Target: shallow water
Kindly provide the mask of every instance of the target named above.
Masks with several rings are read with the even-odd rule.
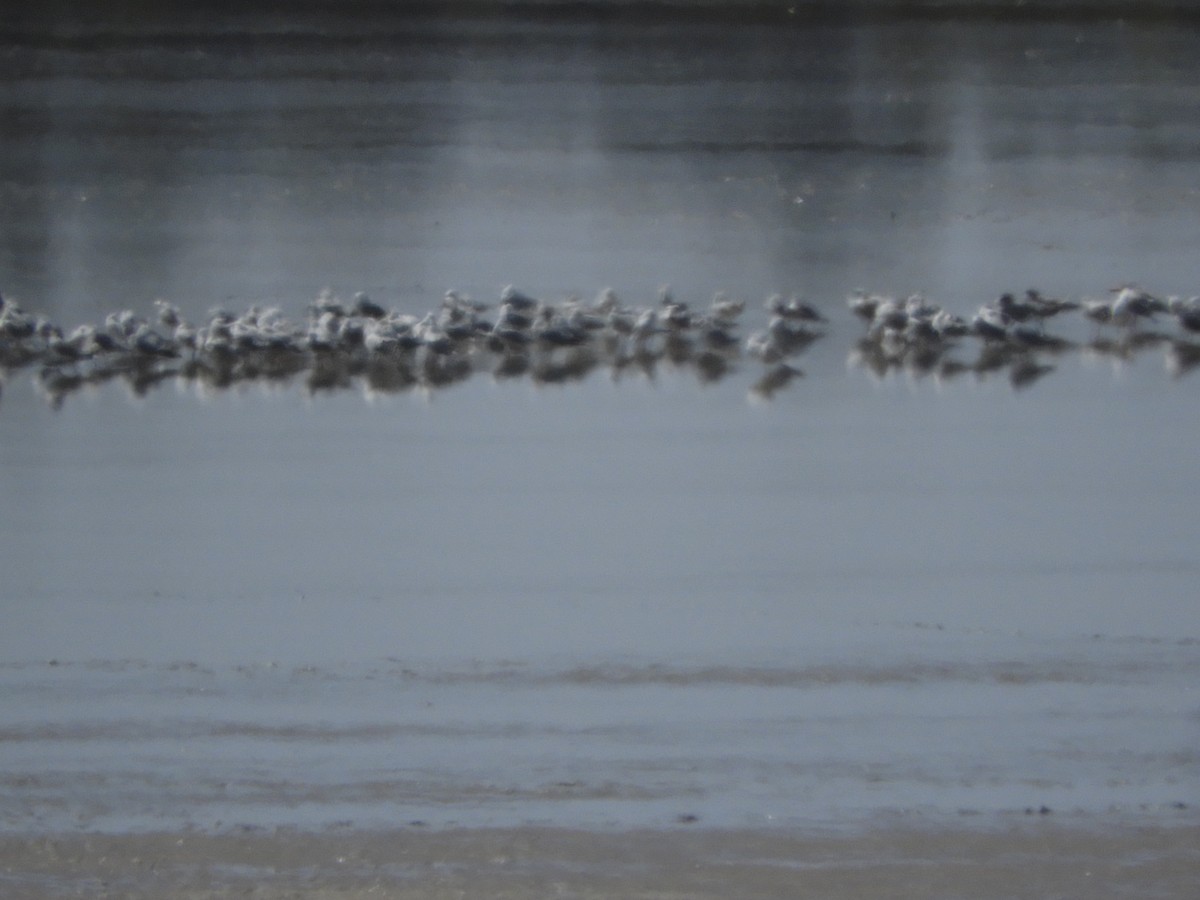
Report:
[[[716,827],[853,831],[882,824],[999,829],[1035,813],[1089,829],[1125,824],[1191,824],[1197,756],[1193,746],[1196,642],[1093,638],[1052,640],[936,629],[862,627],[834,645],[827,631],[797,632],[786,655],[660,653],[650,660],[612,654],[533,661],[529,654],[501,662],[423,663],[407,656],[326,665],[154,663],[118,660],[13,664],[0,672],[5,694],[3,828],[7,832],[226,830],[236,827],[340,828],[569,826],[612,830],[697,822]]]
[[[1022,391],[1005,372],[947,378],[864,367],[843,297],[851,288],[920,291],[964,314],[1006,289],[1095,296],[1128,279],[1162,293],[1194,293],[1198,216],[1194,34],[1165,22],[822,22],[789,28],[719,22],[600,24],[569,18],[302,22],[258,22],[252,38],[186,22],[170,34],[129,29],[102,37],[13,35],[2,51],[0,189],[10,224],[0,236],[0,290],[70,326],[165,295],[192,315],[267,299],[296,317],[325,285],[416,312],[431,308],[449,286],[489,300],[509,281],[555,299],[607,285],[647,304],[663,282],[699,304],[721,289],[751,301],[743,333],[762,326],[767,292],[805,292],[833,321],[797,362],[806,373],[767,399],[752,389],[763,367],[741,357],[725,377],[705,382],[688,366],[618,374],[603,365],[563,385],[478,374],[444,389],[314,389],[306,376],[217,387],[174,374],[139,394],[119,378],[68,393],[56,410],[34,371],[7,372],[0,402],[0,773],[0,828],[9,832],[296,826],[673,826],[853,828],[890,816],[989,828],[1045,807],[1072,822],[1195,822],[1200,618],[1196,605],[1195,380],[1170,367],[1170,342],[1116,354],[1077,319],[1050,326],[1080,343]]]

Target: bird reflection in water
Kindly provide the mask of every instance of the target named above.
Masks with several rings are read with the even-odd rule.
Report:
[[[795,360],[829,332],[827,313],[798,298],[773,295],[765,301],[766,325],[743,338],[738,331],[746,303],[718,293],[709,304],[693,306],[664,287],[655,304],[629,305],[607,288],[590,302],[575,297],[549,302],[509,286],[493,304],[475,302],[456,291],[447,291],[439,307],[422,316],[386,309],[362,293],[345,302],[326,290],[309,305],[306,319],[292,322],[277,308],[252,307],[239,315],[219,308],[203,323],[193,324],[173,305],[159,299],[154,321],[127,310],[110,313],[100,325],[83,325],[67,333],[44,317],[30,314],[14,301],[0,297],[0,373],[29,368],[46,400],[56,408],[75,391],[117,380],[139,397],[165,382],[192,384],[210,394],[248,384],[285,385],[299,379],[312,394],[360,388],[371,395],[446,389],[484,373],[499,382],[526,379],[538,386],[576,384],[603,370],[615,381],[634,376],[653,382],[663,369],[692,373],[700,384],[714,384],[749,369],[752,399],[770,399],[804,375]],[[948,311],[919,294],[903,298],[857,291],[847,299],[849,310],[865,324],[865,333],[853,346],[848,362],[882,380],[893,373],[945,383],[964,377],[1006,376],[1013,389],[1027,389],[1055,371],[1057,358],[1073,352],[1122,364],[1147,349],[1164,348],[1167,373],[1180,378],[1200,365],[1200,345],[1190,335],[1200,332],[1200,298],[1162,300],[1126,284],[1108,300],[1058,300],[1029,289],[1021,299],[1006,293],[968,318]],[[1095,326],[1092,340],[1078,343],[1047,331],[1047,321],[1077,311]]]
[[[1143,323],[1159,316],[1173,317],[1182,331],[1192,331],[1189,317],[1200,308],[1200,298],[1160,300],[1145,292],[1127,285],[1115,290],[1112,300],[1062,300],[1046,297],[1031,288],[1020,301],[1008,293],[981,307],[969,320],[947,311],[918,294],[904,299],[859,291],[846,298],[849,310],[866,324],[866,332],[850,352],[849,365],[866,370],[879,380],[898,372],[916,380],[929,377],[942,384],[969,374],[981,379],[1005,374],[1014,390],[1026,389],[1057,369],[1054,361],[1070,352],[1128,362],[1144,350],[1166,346],[1166,370],[1175,378],[1193,369],[1200,346],[1183,335],[1146,330]],[[1046,331],[1046,321],[1077,310],[1097,328],[1091,341],[1080,343]]]

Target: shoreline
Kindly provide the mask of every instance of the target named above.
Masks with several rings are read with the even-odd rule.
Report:
[[[72,895],[177,898],[245,896],[276,898],[300,896],[336,900],[367,897],[434,898],[455,896],[524,897],[764,897],[905,897],[1188,896],[1200,876],[1200,824],[1081,827],[1040,819],[1000,830],[882,827],[853,835],[827,835],[766,830],[679,828],[610,833],[532,826],[439,831],[418,829],[332,832],[276,831],[215,834],[182,831],[141,834],[0,835],[0,892],[13,899]]]

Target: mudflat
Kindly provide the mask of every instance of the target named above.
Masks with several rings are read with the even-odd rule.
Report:
[[[529,827],[436,831],[415,827],[382,831],[310,832],[283,830],[236,833],[74,834],[0,837],[0,887],[5,897],[109,896],[171,898],[234,897],[284,898],[603,897],[652,898],[905,897],[1194,897],[1200,881],[1200,825],[1132,825],[1110,828],[1079,827],[1042,817],[993,830],[885,827],[853,835],[815,835],[756,830],[709,830],[682,823],[674,829],[607,832]]]

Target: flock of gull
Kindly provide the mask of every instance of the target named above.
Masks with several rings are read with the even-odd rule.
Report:
[[[945,380],[964,373],[985,374],[1006,370],[1014,387],[1025,387],[1054,369],[1053,358],[1076,350],[1125,362],[1141,349],[1165,348],[1166,369],[1177,378],[1200,364],[1200,345],[1188,335],[1200,334],[1200,297],[1157,297],[1137,287],[1125,285],[1111,291],[1111,298],[1071,300],[1048,297],[1031,288],[1021,297],[1005,292],[994,302],[983,305],[970,319],[948,312],[917,294],[904,299],[858,292],[847,299],[851,310],[866,323],[866,332],[850,358],[881,377],[898,368],[914,376],[932,375]],[[1081,342],[1047,332],[1047,321],[1072,313],[1080,315],[1091,324],[1091,339]],[[965,339],[976,339],[978,348],[973,360],[965,361],[957,351]]]
[[[157,299],[151,318],[126,310],[111,313],[101,322],[65,330],[47,318],[27,312],[15,301],[0,297],[0,376],[17,369],[35,369],[37,384],[54,407],[75,390],[120,377],[139,395],[163,381],[184,379],[211,390],[249,382],[280,382],[303,376],[310,392],[361,385],[372,392],[443,388],[485,371],[498,380],[526,377],[541,385],[579,380],[603,366],[615,377],[631,370],[653,378],[659,366],[693,370],[702,382],[718,381],[748,362],[758,373],[750,391],[767,398],[803,374],[796,360],[811,344],[827,335],[827,314],[801,299],[774,295],[766,300],[767,324],[743,337],[740,332],[745,303],[722,294],[699,306],[678,299],[667,287],[648,305],[629,305],[607,288],[590,301],[574,297],[552,302],[507,286],[493,303],[478,302],[454,290],[447,291],[438,307],[422,316],[385,308],[361,292],[346,302],[326,290],[309,305],[304,320],[289,320],[278,307],[253,306],[239,313],[217,308],[202,322],[192,323],[171,303]],[[947,379],[969,372],[981,377],[1004,371],[1014,387],[1025,387],[1053,369],[1055,356],[1078,349],[1125,359],[1147,347],[1165,347],[1168,371],[1180,376],[1200,362],[1200,345],[1187,336],[1200,334],[1200,298],[1159,298],[1133,286],[1122,286],[1106,300],[1057,300],[1030,289],[1021,296],[1007,293],[965,318],[918,295],[899,297],[859,291],[846,298],[849,309],[866,328],[849,359],[881,378],[893,372]],[[1081,343],[1048,332],[1046,323],[1072,313],[1091,322],[1092,339]]]

